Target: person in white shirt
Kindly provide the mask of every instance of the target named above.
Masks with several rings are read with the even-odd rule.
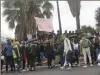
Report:
[[[64,43],[64,51],[65,61],[63,66],[59,68],[64,69],[67,64],[68,64],[68,69],[71,69],[71,65],[72,66],[70,62],[67,60],[71,58],[67,57],[69,55],[68,52],[69,54],[72,50],[71,43],[69,39],[70,38],[65,38]]]
[[[79,61],[79,50],[80,52],[79,48],[79,44],[77,40],[74,40],[73,46],[75,58],[75,62],[76,62],[78,66],[80,66]]]

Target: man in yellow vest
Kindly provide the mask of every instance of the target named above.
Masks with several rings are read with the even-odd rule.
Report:
[[[18,67],[17,65],[17,71],[20,72],[20,52],[18,47],[18,43],[16,42],[14,42],[13,45],[13,52],[12,50],[13,54],[14,62],[17,63]]]

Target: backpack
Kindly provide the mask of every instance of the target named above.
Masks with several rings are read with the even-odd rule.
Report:
[[[82,44],[83,48],[88,48],[89,46],[89,41],[87,39],[83,39]]]

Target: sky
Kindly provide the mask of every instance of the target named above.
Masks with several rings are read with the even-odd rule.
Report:
[[[100,1],[81,1],[81,5],[80,16],[80,23],[81,27],[83,25],[88,25],[86,26],[91,25],[93,27],[95,27],[96,22],[95,17],[95,11],[96,11],[99,6],[100,8]],[[66,31],[64,30],[71,31],[69,30],[73,31],[76,30],[76,20],[72,15],[70,11],[69,6],[67,2],[68,1],[59,1],[60,13],[61,18],[62,32]],[[9,37],[14,38],[15,37],[14,34],[14,30],[15,29],[11,30],[8,28],[8,24],[5,20],[5,17],[2,16],[2,13],[4,9],[1,5],[1,36],[5,37]],[[52,1],[54,2],[50,2],[52,3],[54,8],[53,13],[53,25],[55,33],[56,33],[59,28],[58,18],[57,9],[57,5],[55,1]]]

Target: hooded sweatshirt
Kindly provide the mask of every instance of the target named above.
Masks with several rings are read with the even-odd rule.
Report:
[[[9,41],[5,46],[4,49],[4,55],[7,56],[12,56],[12,51],[13,47]]]

